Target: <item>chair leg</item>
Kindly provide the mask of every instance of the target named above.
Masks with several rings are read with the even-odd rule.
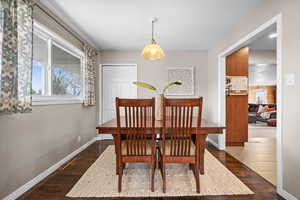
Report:
[[[192,170],[193,168],[191,163],[189,163],[189,170]]]
[[[204,151],[202,154],[202,151],[200,155],[198,167],[201,175],[205,174],[204,173]]]
[[[116,175],[120,174],[118,173],[119,169],[119,158],[117,152],[116,155]]]
[[[151,169],[151,191],[154,192],[154,182],[155,168],[156,162],[154,162],[156,161],[152,162],[151,166],[152,164]]]
[[[161,172],[161,175],[163,179],[163,168],[162,161],[162,157],[159,153],[158,160],[158,165]]]
[[[123,163],[119,163],[118,168],[118,192],[120,193],[122,190],[122,182],[123,168]]]
[[[194,169],[193,167],[194,171],[195,178],[196,184],[196,192],[199,193],[200,193],[200,179],[199,170],[199,166],[196,166],[199,164],[195,164]]]
[[[163,180],[163,193],[166,193],[166,173],[165,164],[162,160],[162,170],[163,174],[162,172]]]
[[[119,167],[118,168],[118,164],[119,166],[118,161],[116,161],[116,175],[119,175],[118,169]]]

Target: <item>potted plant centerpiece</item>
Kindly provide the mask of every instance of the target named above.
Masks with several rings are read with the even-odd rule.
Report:
[[[155,119],[158,120],[162,120],[163,113],[162,112],[162,108],[163,98],[166,91],[170,88],[176,85],[182,85],[182,83],[178,81],[172,82],[168,84],[161,90],[158,89],[152,85],[145,82],[141,82],[137,81],[132,83],[140,87],[146,88],[152,90],[156,92],[155,101]]]

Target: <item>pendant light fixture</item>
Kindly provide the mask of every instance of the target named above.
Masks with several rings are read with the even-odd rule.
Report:
[[[154,18],[152,20],[151,18],[152,28],[152,37],[151,44],[146,45],[143,50],[141,54],[141,56],[145,58],[146,59],[151,60],[155,60],[163,58],[165,55],[163,51],[159,45],[158,45],[154,39],[154,23],[158,20]]]

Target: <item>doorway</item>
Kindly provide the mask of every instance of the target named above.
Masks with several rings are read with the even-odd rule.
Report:
[[[126,98],[137,98],[137,87],[132,83],[137,80],[137,65],[133,64],[102,64],[101,67],[102,78],[101,76],[102,84],[102,91],[101,112],[100,110],[101,116],[101,123],[104,123],[115,118],[115,97]],[[104,139],[110,139],[109,136],[105,136]]]
[[[281,138],[282,132],[281,128],[282,126],[282,94],[281,96],[282,80],[281,68],[282,60],[281,33],[282,29],[281,22],[281,16],[280,14],[259,27],[254,31],[250,33],[228,49],[219,55],[219,122],[226,125],[226,92],[225,88],[226,78],[225,74],[226,70],[226,57],[236,51],[248,45],[259,38],[268,30],[275,26],[276,28],[276,35],[275,39],[276,45],[276,83],[277,81],[276,90],[276,116],[276,129],[275,133],[276,137],[276,181],[277,191],[280,192],[282,191],[282,136]],[[218,136],[218,144],[221,149],[226,150],[226,134]],[[264,93],[258,91],[257,95],[260,96],[257,98],[261,101],[261,97],[265,98]]]
[[[228,130],[227,135],[226,151],[241,162],[243,163],[274,185],[276,185],[276,133],[277,115],[276,92],[277,85],[276,62],[276,34],[277,36],[276,23],[260,33],[259,37],[247,45],[247,58],[247,62],[245,66],[239,65],[239,68],[245,67],[245,73],[248,77],[247,92],[242,96],[227,96],[227,126]],[[236,139],[243,140],[241,146],[233,146],[228,144],[228,139],[240,141]],[[238,98],[241,102],[235,102],[235,106],[228,105],[229,100],[233,101],[233,98]],[[230,127],[231,123],[228,123],[228,120],[232,120],[235,124],[235,129],[234,134]],[[239,113],[233,115],[233,119],[231,119],[232,115],[228,115],[234,109],[239,109]],[[239,55],[238,54],[240,60],[244,58]],[[238,117],[237,114],[243,115]],[[235,54],[234,52],[230,57]],[[227,63],[227,65],[232,63]]]

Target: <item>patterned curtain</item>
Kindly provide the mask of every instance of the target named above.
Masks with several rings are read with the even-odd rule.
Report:
[[[84,105],[87,106],[91,106],[96,104],[95,90],[96,70],[96,61],[97,51],[87,45],[84,46],[85,58],[85,94]]]
[[[22,113],[31,111],[31,78],[32,56],[32,2],[29,0],[0,0],[0,113]]]

